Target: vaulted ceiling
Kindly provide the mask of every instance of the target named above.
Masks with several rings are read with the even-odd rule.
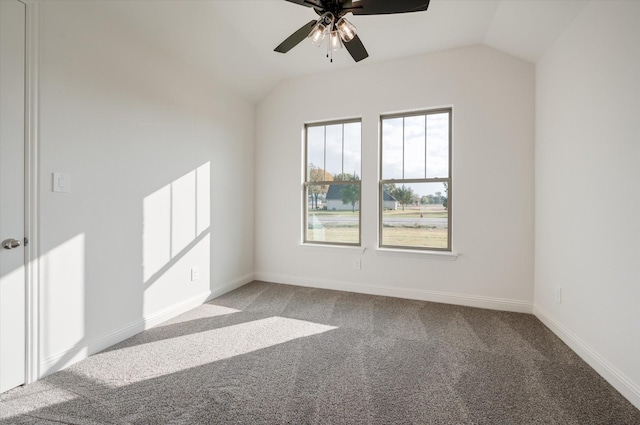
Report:
[[[371,63],[465,46],[483,44],[533,63],[538,60],[590,1],[586,0],[431,0],[428,12],[375,16],[348,16],[371,56],[356,64],[344,49],[335,53],[332,64],[325,56],[325,50],[304,41],[285,55],[272,50],[282,41],[305,23],[318,17],[312,9],[281,0],[172,0],[166,1],[150,1],[104,2],[97,7],[175,57],[200,69],[212,78],[219,79],[252,102],[258,101],[282,80],[293,77],[349,67],[365,67]]]

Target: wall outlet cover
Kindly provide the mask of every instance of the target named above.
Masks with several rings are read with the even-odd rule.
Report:
[[[558,286],[556,286],[555,289],[555,301],[558,303],[562,303],[562,287]]]
[[[199,268],[197,267],[193,267],[191,270],[191,281],[195,281],[199,279]]]

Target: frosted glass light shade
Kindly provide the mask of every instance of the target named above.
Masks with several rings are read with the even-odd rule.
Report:
[[[348,21],[343,17],[337,21],[336,27],[341,37],[344,42],[350,42],[356,35],[356,30],[355,26]]]
[[[308,37],[310,38],[311,42],[315,45],[320,46],[326,35],[328,31],[326,26],[322,22],[318,22],[313,28]]]
[[[337,50],[342,48],[343,47],[341,38],[338,32],[339,31],[332,31],[330,35],[330,46],[331,50]]]

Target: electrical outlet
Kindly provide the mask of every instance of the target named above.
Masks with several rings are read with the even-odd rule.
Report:
[[[555,301],[558,303],[562,303],[562,287],[560,286],[556,286],[555,289]]]
[[[361,269],[361,260],[359,259],[355,260],[354,259],[353,268],[359,270]]]
[[[198,267],[194,267],[192,268],[191,269],[191,281],[195,281],[199,279],[199,269]]]

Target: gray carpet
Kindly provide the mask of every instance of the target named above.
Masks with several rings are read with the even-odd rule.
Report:
[[[640,413],[532,315],[510,313],[416,301],[273,284],[254,282],[130,339],[29,386],[15,389],[0,396],[0,424],[471,424],[640,424]]]

